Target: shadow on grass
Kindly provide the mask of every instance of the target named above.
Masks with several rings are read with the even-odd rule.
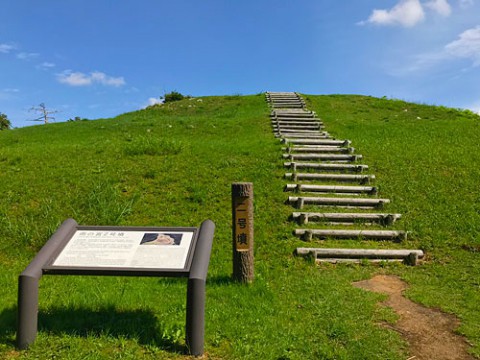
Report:
[[[236,284],[236,283],[232,278],[231,276],[225,276],[212,276],[207,278],[207,287],[210,283],[210,285],[214,285],[218,286],[227,285]]]
[[[16,330],[16,325],[17,307],[10,307],[12,308],[7,308],[0,312],[0,343],[5,344],[11,346],[15,346],[15,341],[14,341]]]
[[[183,326],[177,326],[169,327],[162,325],[161,320],[157,319],[153,312],[146,310],[119,310],[112,306],[96,310],[85,308],[51,308],[46,312],[40,309],[38,317],[38,331],[60,336],[64,334],[81,337],[104,336],[136,340],[140,345],[152,345],[170,351],[180,353],[187,353],[187,347],[182,344],[184,333]],[[0,314],[0,342],[8,345],[15,346],[17,306],[3,310]]]
[[[206,283],[208,288],[208,285],[225,285],[236,284],[237,282],[233,280],[231,276],[224,275],[221,275],[217,276],[211,276],[207,277]],[[186,285],[188,280],[185,278],[161,278],[159,281],[160,283],[170,285],[174,285],[178,284],[183,285],[181,286]]]

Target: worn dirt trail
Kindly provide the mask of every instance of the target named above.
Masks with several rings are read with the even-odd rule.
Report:
[[[476,360],[473,356],[468,353],[469,346],[464,338],[454,333],[455,329],[459,326],[459,321],[455,316],[447,314],[437,310],[424,307],[409,300],[403,296],[403,292],[407,287],[405,283],[396,276],[378,275],[371,279],[354,283],[354,286],[368,290],[389,295],[389,297],[383,304],[392,308],[400,317],[398,321],[393,325],[387,325],[399,332],[408,342],[410,346],[410,360]]]

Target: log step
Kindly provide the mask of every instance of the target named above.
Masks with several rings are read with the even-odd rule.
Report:
[[[314,154],[315,156],[314,157],[300,158],[294,154],[289,154],[288,159],[293,160],[290,162],[293,162],[297,164],[299,164],[299,162],[294,160],[309,160],[326,161],[343,162],[341,163],[348,162],[355,162],[362,159],[363,157],[362,155],[358,155],[336,154]],[[283,155],[282,156],[285,158]]]
[[[289,94],[273,94],[267,95],[267,98],[274,100],[282,99],[286,99],[297,100],[301,99],[299,96],[293,93]]]
[[[333,248],[329,249],[309,248],[297,248],[294,253],[298,256],[314,256],[318,262],[329,262],[333,263],[348,262],[359,262],[365,259],[375,262],[388,261],[402,261],[406,264],[411,265],[416,265],[419,259],[424,259],[424,253],[422,250],[406,249],[397,250],[381,249],[339,249]]]
[[[361,173],[364,170],[368,169],[368,165],[347,164],[325,163],[316,163],[294,162],[284,162],[284,166],[288,168],[292,168],[295,172],[296,169],[316,169],[322,171],[322,170],[329,171],[345,171]]]
[[[375,208],[379,209],[383,208],[386,204],[391,203],[389,199],[356,198],[348,198],[326,197],[297,197],[289,196],[287,202],[295,206],[299,209],[302,209],[305,204],[310,205],[338,207],[351,208],[370,209]]]
[[[323,240],[332,238],[335,239],[352,239],[375,240],[385,240],[402,241],[407,239],[407,232],[395,230],[343,230],[321,229],[296,229],[294,232],[295,235],[301,238],[305,241],[310,241],[314,238]]]
[[[272,118],[292,118],[311,119],[316,118],[315,114],[311,112],[305,111],[295,112],[291,111],[285,112],[277,110],[273,111],[270,116]]]
[[[354,194],[358,195],[360,194],[377,195],[377,188],[369,186],[351,186],[329,185],[321,185],[299,184],[287,184],[284,189],[285,192],[291,191],[300,192],[310,192],[323,193],[348,194],[352,195]]]
[[[329,174],[307,173],[286,173],[285,176],[286,179],[293,179],[294,181],[303,180],[331,181],[354,182],[358,182],[362,184],[366,184],[370,183],[370,181],[375,179],[375,175],[364,175],[342,174]]]
[[[270,97],[272,103],[304,103],[304,102],[300,97],[296,96],[283,96],[281,97]]]
[[[286,136],[287,138],[289,133],[300,134],[315,134],[330,135],[329,133],[325,131],[324,127],[320,126],[318,126],[310,128],[294,128],[286,127],[280,126],[282,127],[272,127],[274,133],[281,133],[285,134],[285,138]]]
[[[319,140],[330,139],[332,138],[328,135],[325,135],[321,133],[317,132],[313,134],[308,134],[308,135],[300,133],[293,133],[285,134],[284,137],[287,137],[291,139],[296,139],[315,140]]]
[[[331,224],[353,225],[360,222],[365,225],[379,224],[383,226],[389,226],[401,218],[401,214],[371,213],[326,213],[304,212],[294,212],[292,215],[292,219],[300,225],[306,224],[310,222],[321,222]]]
[[[335,153],[348,154],[352,154],[355,152],[355,148],[351,147],[327,146],[315,146],[307,149],[303,148],[289,148],[289,154],[283,154],[284,159],[289,159],[292,155],[298,159],[306,158],[310,160],[309,156],[313,156],[314,160],[316,154],[323,154],[327,153],[328,154]]]
[[[291,125],[289,124],[285,125],[281,125],[279,126],[275,124],[272,124],[273,130],[276,131],[292,131],[296,132],[311,131],[318,131],[322,129],[322,128],[321,124],[317,123],[311,123],[313,124],[305,125]]]
[[[303,124],[306,125],[310,125],[319,124],[324,125],[323,121],[318,120],[320,119],[314,118],[274,118],[276,119],[272,119],[271,124],[290,125],[299,125]]]
[[[328,146],[314,146],[306,148],[300,147],[288,147],[287,150],[290,153],[282,155],[285,158],[289,158],[292,154],[296,156],[301,154],[296,153],[307,153],[304,155],[309,155],[321,153],[349,153],[351,154],[355,152],[355,148],[351,147]]]
[[[289,122],[283,121],[279,121],[277,122],[271,122],[272,126],[275,127],[309,127],[320,126],[321,128],[325,127],[323,123],[318,121],[295,121]]]
[[[358,160],[360,155],[341,154],[335,153],[339,150],[335,151],[320,153],[304,153],[300,154],[296,153],[287,153],[282,155],[284,159],[288,159],[292,161],[301,160],[318,160],[322,161],[329,160],[345,160],[354,161]]]
[[[305,104],[303,102],[296,100],[276,100],[271,102],[271,104],[276,108],[286,107],[287,108],[303,108]]]
[[[272,103],[273,108],[303,108],[304,106],[305,105],[301,103],[295,104],[278,104]]]
[[[300,123],[304,123],[311,124],[318,123],[325,124],[320,120],[322,119],[311,117],[285,117],[281,116],[283,117],[273,117],[271,118],[271,122],[272,124],[279,123],[291,124]]]
[[[345,263],[350,264],[362,264],[365,260],[369,263],[375,264],[394,263],[402,263],[406,265],[414,266],[418,264],[418,260],[412,260],[415,262],[411,264],[411,260],[406,260],[409,258],[401,259],[366,259],[360,258],[356,259],[334,258],[318,258],[314,260],[316,264],[328,263],[333,265]]]
[[[335,145],[348,146],[352,143],[351,142],[350,140],[345,140],[323,139],[295,139],[285,138],[284,137],[283,142],[287,144],[294,144],[301,145],[299,144],[308,145]]]
[[[288,132],[278,131],[274,132],[275,136],[282,139],[286,137],[291,138],[312,139],[332,139],[332,138],[329,134],[325,134],[321,133],[317,130],[318,131],[306,133],[292,132]]]
[[[322,135],[326,137],[326,138],[330,138],[330,137],[329,133],[324,131],[319,131],[323,129],[319,129],[321,128],[313,129],[301,129],[281,128],[274,128],[273,131],[277,134],[281,134],[285,137],[292,137],[289,135],[301,135],[305,136],[312,135]]]

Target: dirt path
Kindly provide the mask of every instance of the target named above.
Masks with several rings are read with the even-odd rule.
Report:
[[[395,276],[378,275],[369,280],[362,281],[354,283],[354,286],[371,291],[387,294],[390,296],[383,304],[392,308],[401,317],[393,326],[389,325],[388,326],[399,332],[408,342],[410,346],[410,360],[474,360],[476,359],[467,352],[469,347],[464,338],[454,333],[454,330],[459,326],[459,322],[455,316],[447,314],[437,310],[424,307],[417,304],[405,298],[402,294],[407,287],[405,283]]]

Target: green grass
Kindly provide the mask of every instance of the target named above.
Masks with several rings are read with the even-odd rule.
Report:
[[[350,282],[368,278],[376,273],[398,274],[409,283],[408,297],[457,315],[463,321],[459,330],[474,346],[472,352],[480,356],[480,263],[478,168],[476,158],[480,120],[471,114],[450,109],[360,96],[306,96],[309,108],[315,110],[325,122],[329,132],[340,138],[349,138],[376,176],[381,195],[393,199],[387,210],[404,213],[404,218],[395,226],[412,232],[406,246],[427,250],[427,262],[420,267],[358,265],[320,266],[291,255],[295,247],[306,245],[291,234],[296,225],[286,221],[292,209],[285,205],[281,144],[273,136],[263,95],[209,97],[179,101],[103,120],[62,123],[0,132],[0,179],[3,193],[0,199],[0,359],[161,359],[184,358],[186,282],[182,279],[61,276],[46,276],[41,280],[39,330],[36,342],[27,352],[14,350],[17,276],[64,219],[71,217],[85,225],[197,226],[205,219],[210,218],[217,224],[207,286],[205,350],[210,359],[406,359],[407,346],[398,334],[377,325],[383,321],[394,322],[397,316],[377,303],[385,297],[352,287]],[[231,220],[230,185],[238,180],[254,182],[255,202],[255,283],[245,286],[231,282]],[[387,247],[391,244],[345,241],[347,246]],[[339,242],[326,242],[324,246],[337,246]]]

